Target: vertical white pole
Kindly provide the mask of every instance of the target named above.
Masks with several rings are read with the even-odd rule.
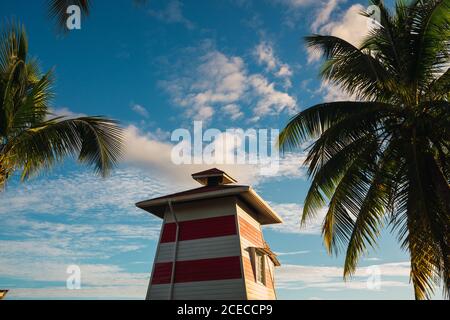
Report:
[[[171,284],[169,294],[169,300],[173,300],[173,293],[174,287],[175,275],[176,267],[175,267],[177,259],[178,244],[179,230],[179,224],[175,213],[173,209],[172,202],[169,198],[168,202],[169,208],[171,213],[172,213],[176,226],[176,230],[174,248],[171,277]]]

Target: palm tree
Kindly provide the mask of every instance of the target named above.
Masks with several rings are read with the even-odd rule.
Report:
[[[14,171],[21,170],[21,178],[24,180],[44,169],[49,169],[56,163],[61,161],[68,155],[77,155],[80,162],[94,167],[95,171],[103,175],[107,174],[118,160],[121,153],[122,130],[115,121],[100,117],[88,117],[70,118],[52,115],[49,106],[49,102],[53,95],[52,90],[53,76],[52,71],[41,74],[36,60],[27,58],[28,44],[26,33],[24,27],[17,24],[9,24],[0,35],[0,188],[4,188],[6,182]]]
[[[344,280],[354,274],[359,258],[371,247],[375,247],[381,229],[386,225],[397,235],[402,248],[409,251],[411,266],[410,278],[413,284],[416,299],[428,299],[433,295],[436,286],[442,285],[444,296],[448,297],[450,289],[450,104],[450,0],[417,0],[408,3],[397,1],[394,15],[379,1],[373,1],[380,9],[380,26],[371,30],[360,46],[356,47],[341,38],[323,35],[306,36],[306,45],[323,53],[325,60],[320,74],[324,79],[340,86],[345,92],[356,97],[354,101],[342,101],[318,104],[303,111],[291,119],[279,136],[281,150],[291,150],[308,141],[312,141],[306,161],[312,182],[306,197],[301,221],[302,225],[315,216],[319,208],[329,205],[324,219],[322,231],[325,246],[330,254],[336,254],[345,249]]]

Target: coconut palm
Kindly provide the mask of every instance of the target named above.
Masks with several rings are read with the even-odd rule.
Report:
[[[52,71],[41,74],[36,60],[27,58],[28,44],[25,28],[15,24],[10,24],[0,33],[0,188],[4,187],[6,182],[14,171],[20,170],[22,181],[44,169],[48,169],[70,155],[77,155],[80,162],[94,167],[95,171],[105,176],[118,160],[120,155],[122,135],[121,130],[115,121],[100,117],[89,117],[69,118],[62,116],[53,116],[49,104],[52,97],[52,90],[53,76]]]
[[[302,225],[315,216],[320,208],[329,205],[322,227],[324,243],[330,254],[337,254],[343,249],[346,253],[344,271],[345,280],[354,273],[359,259],[370,248],[375,247],[382,228],[386,226],[397,235],[402,248],[409,251],[411,266],[410,276],[414,289],[416,299],[429,299],[440,284],[448,298],[450,282],[450,105],[450,0],[417,0],[412,2],[398,1],[392,14],[380,1],[373,1],[381,9],[379,26],[370,30],[367,36],[358,47],[338,37],[322,35],[306,36],[306,46],[323,53],[325,60],[320,73],[323,79],[337,85],[355,99],[319,104],[304,110],[291,119],[280,135],[279,142],[282,150],[293,150],[308,141],[312,141],[306,161],[311,182],[305,201],[301,221]]]

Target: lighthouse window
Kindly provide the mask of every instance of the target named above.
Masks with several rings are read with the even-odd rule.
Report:
[[[265,262],[264,256],[265,255],[259,252],[255,252],[256,272],[256,276],[257,282],[258,282],[265,285],[265,265],[264,260]]]

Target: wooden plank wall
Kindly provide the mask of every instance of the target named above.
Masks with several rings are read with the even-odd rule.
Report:
[[[274,284],[272,279],[274,270],[272,261],[267,257],[265,257],[265,269],[266,281],[265,285],[257,282],[256,279],[255,271],[251,262],[250,247],[264,247],[264,241],[261,226],[258,222],[257,218],[247,206],[239,200],[237,203],[237,211],[242,254],[242,258],[245,281],[247,297],[250,300],[267,300],[276,299]]]

